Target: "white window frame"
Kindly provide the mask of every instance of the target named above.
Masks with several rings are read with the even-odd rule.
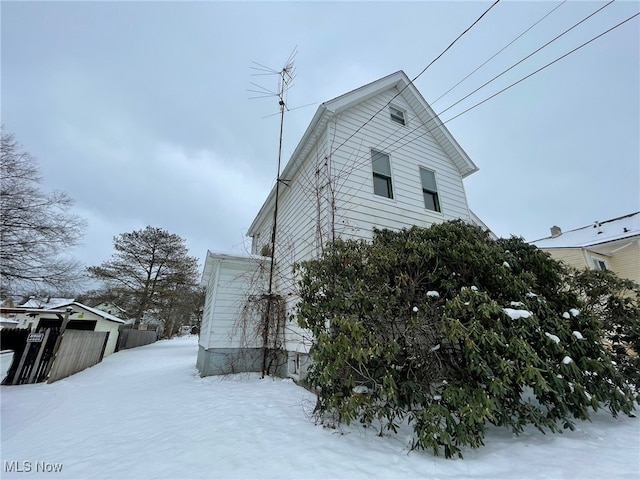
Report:
[[[390,155],[381,151],[372,148],[371,151],[372,181],[373,192],[376,197],[384,198],[389,200],[393,200],[394,198],[393,175],[391,165],[391,159]],[[387,157],[388,167],[388,174],[385,172],[375,170],[373,164],[375,154],[383,155]],[[375,184],[376,178],[386,180],[387,184],[387,195],[383,195],[376,193]]]
[[[390,120],[394,123],[403,126],[407,126],[408,123],[406,110],[398,107],[394,105],[389,105]],[[397,115],[398,112],[401,116]]]
[[[429,212],[442,213],[442,205],[440,199],[439,187],[437,177],[436,171],[419,165],[419,174],[422,194],[423,202],[425,210],[428,210]],[[433,190],[424,185],[422,177],[422,170],[432,173],[435,184],[435,190]],[[427,192],[435,196],[436,204],[436,210],[428,208],[424,200],[424,194]]]
[[[591,256],[592,268],[596,270],[608,270],[610,269],[608,263],[605,259],[599,258],[600,257]]]

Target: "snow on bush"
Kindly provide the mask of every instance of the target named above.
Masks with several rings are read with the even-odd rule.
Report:
[[[519,309],[503,308],[504,312],[513,320],[517,320],[521,318],[529,318],[532,314],[530,311],[526,310]]]
[[[554,432],[573,427],[576,419],[588,420],[590,411],[606,406],[613,415],[634,410],[634,394],[622,372],[603,345],[600,317],[584,306],[583,294],[571,284],[570,272],[544,252],[518,238],[491,240],[483,230],[459,221],[399,231],[377,230],[372,241],[338,240],[326,247],[321,258],[298,264],[300,301],[297,313],[298,325],[313,332],[312,359],[306,380],[308,386],[321,392],[314,410],[318,420],[353,422],[395,432],[403,421],[414,429],[413,448],[428,449],[446,456],[461,455],[462,446],[481,447],[488,424],[505,427],[519,435],[528,423],[543,431]],[[580,332],[589,342],[559,340],[572,338],[572,332]],[[353,390],[357,384],[368,387],[368,395],[354,395]],[[324,291],[327,297],[318,302],[317,291]],[[531,392],[532,403],[523,398],[524,391]],[[406,306],[422,305],[418,312]],[[507,258],[510,269],[502,268]]]
[[[560,342],[560,338],[555,335],[551,334],[547,332],[545,332],[545,336],[546,336],[554,342],[554,343],[559,344]]]

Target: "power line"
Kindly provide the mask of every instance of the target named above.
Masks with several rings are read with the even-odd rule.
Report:
[[[452,42],[433,60],[412,80],[404,87],[386,104],[375,113],[363,124],[357,129],[339,145],[335,149],[330,152],[330,155],[342,147],[348,141],[370,122],[410,85],[428,70],[428,68],[436,62],[440,58],[463,36],[472,28],[496,5],[501,1],[497,0],[484,12]]]
[[[634,18],[640,16],[640,12],[639,12],[626,19],[621,22],[589,40],[561,56],[550,62],[524,77],[474,105],[444,122],[443,124],[451,121],[502,93],[525,80],[536,74],[566,57],[615,29],[621,26]]]
[[[436,114],[436,118],[439,120],[440,115],[446,112],[461,102],[497,79],[501,76],[515,67],[561,37],[599,12],[603,9],[612,4],[615,0],[611,0],[611,1],[590,14],[548,42],[531,53],[488,81],[448,107]],[[402,140],[410,135],[423,126],[427,126],[424,124],[420,124],[419,126],[411,130],[391,144],[392,145]],[[383,142],[391,136],[389,135]],[[439,126],[444,125],[442,122]],[[380,146],[381,142],[376,147]]]
[[[398,149],[448,123],[475,108],[483,104],[527,79],[561,60],[574,53],[578,50],[582,48],[640,15],[640,13],[636,13],[617,24],[594,37],[557,58],[504,88],[445,121],[440,120],[438,114],[427,123],[438,121],[441,122],[430,128],[424,123],[422,123],[388,145],[382,146],[383,141],[377,144],[374,148],[383,148],[386,153],[392,153]],[[370,162],[369,158],[363,156],[363,160],[350,166],[349,170],[342,172],[341,176],[345,177],[355,170],[365,165]],[[422,127],[426,127],[427,131],[421,133],[417,136],[392,149],[390,147],[414,133]]]
[[[431,103],[431,107],[432,106],[458,86],[477,71],[501,53],[518,40],[563,5],[568,1],[564,0],[563,1],[530,26],[497,52],[490,57],[445,92],[442,94]]]
[[[599,8],[583,19],[532,52],[531,53],[488,81],[445,109],[440,114],[444,113],[494,81],[523,62],[548,46],[587,20],[612,4],[616,0],[610,0],[608,3]]]

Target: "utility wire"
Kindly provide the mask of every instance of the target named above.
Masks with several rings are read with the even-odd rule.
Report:
[[[629,17],[617,24],[564,54],[511,84],[470,107],[445,121],[440,120],[438,114],[427,123],[438,121],[441,122],[429,128],[424,122],[390,144],[383,147],[381,142],[373,148],[384,148],[384,153],[392,153],[400,148],[421,137],[434,131],[444,125],[501,94],[520,83],[545,69],[579,50],[603,36],[635,18],[640,16],[640,12]],[[408,137],[422,127],[427,127],[427,131],[421,133],[414,138],[401,144],[391,150],[390,147]],[[363,156],[363,161],[352,165],[348,172],[344,172],[338,177],[346,176],[351,172],[370,162],[369,158]]]
[[[486,60],[445,92],[442,94],[431,103],[431,107],[432,106],[458,86],[477,71],[501,53],[518,40],[550,15],[556,10],[567,2],[567,0],[563,0],[563,1],[530,26],[497,52]]]
[[[440,115],[444,113],[497,79],[523,62],[548,46],[572,30],[580,25],[593,16],[612,4],[616,0],[610,0],[608,3],[599,8],[579,22],[575,24],[540,47],[538,48],[528,55],[488,81],[451,105],[444,110],[440,112]]]
[[[524,77],[483,100],[479,102],[460,113],[446,120],[443,124],[447,123],[457,118],[467,112],[481,105],[491,99],[520,83],[543,70],[559,61],[608,33],[626,23],[636,17],[640,16],[640,12],[639,12],[626,19],[605,31],[561,56],[550,62]]]
[[[329,155],[333,154],[342,147],[355,135],[368,124],[393,101],[398,96],[410,85],[422,75],[458,41],[463,36],[472,28],[496,5],[501,1],[497,0],[484,12],[452,42],[433,60],[413,79],[404,87],[382,107],[376,112],[363,124],[341,143],[336,148],[331,151]]]

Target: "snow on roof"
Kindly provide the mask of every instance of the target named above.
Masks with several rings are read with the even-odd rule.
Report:
[[[101,310],[87,306],[78,302],[72,301],[61,304],[55,305],[55,309],[60,309],[63,307],[72,306],[76,306],[101,317],[107,320],[123,324],[125,323],[125,321],[115,316]]]
[[[52,310],[63,309],[61,308],[74,305],[99,316],[105,319],[119,323],[125,323],[125,321],[117,317],[99,309],[90,307],[74,301],[76,299],[54,298],[50,298],[46,300],[32,298],[22,305],[20,307],[35,309]]]
[[[46,299],[40,299],[33,297],[28,300],[28,301],[18,307],[33,308],[54,309],[61,305],[67,305],[74,302],[75,298],[55,298],[51,297]]]
[[[631,214],[600,222],[597,221],[592,224],[572,230],[566,232],[562,232],[558,235],[543,238],[528,242],[540,248],[552,248],[587,247],[632,237],[640,235],[640,212],[636,212]]]

